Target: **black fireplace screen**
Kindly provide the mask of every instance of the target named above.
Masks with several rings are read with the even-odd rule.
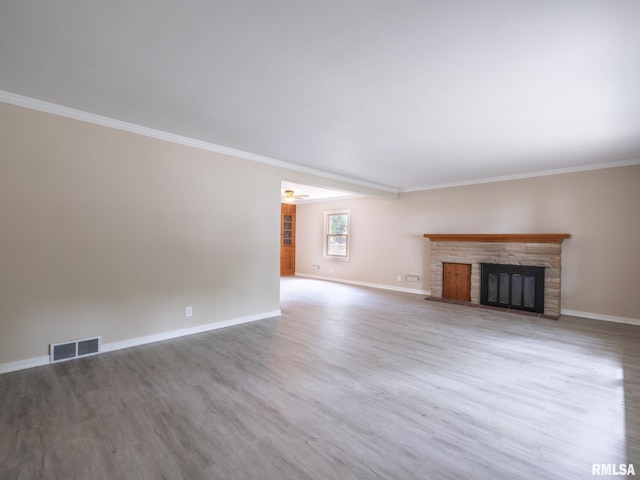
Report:
[[[540,313],[544,313],[544,267],[513,265],[493,264],[481,263],[481,304],[497,306]]]

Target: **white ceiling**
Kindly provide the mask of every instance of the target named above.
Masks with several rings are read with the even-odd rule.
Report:
[[[495,0],[335,1],[263,0],[193,1],[112,0],[18,1],[0,0],[0,90],[325,172],[401,190],[474,182],[505,176],[524,176],[552,170],[635,163],[640,159],[640,4],[639,0]]]

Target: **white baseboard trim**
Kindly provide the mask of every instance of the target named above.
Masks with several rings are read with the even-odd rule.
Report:
[[[146,336],[134,338],[116,342],[104,343],[102,344],[100,353],[105,353],[146,344],[180,337],[247,323],[259,320],[276,317],[281,315],[280,309],[268,312],[240,317],[213,323]],[[46,365],[50,363],[50,356],[46,356],[0,364],[0,374]]]
[[[208,324],[191,327],[152,335],[103,344],[101,353],[105,353],[155,342],[172,339],[227,327],[269,318],[280,316],[282,312],[279,310],[241,317]]]
[[[39,357],[23,360],[1,364],[0,365],[0,374],[41,366],[46,365],[50,363],[50,357],[48,354],[47,356]]]
[[[343,279],[332,277],[301,273],[295,273],[296,276],[328,281],[336,282],[381,289],[394,291],[424,295],[430,295],[430,291],[427,291],[419,289],[413,289],[402,287],[396,287],[388,285],[365,282]]]
[[[141,337],[121,341],[102,344],[101,353],[105,353],[146,344],[204,332],[275,317],[282,315],[280,309],[269,312],[246,316],[208,324]],[[430,295],[429,291],[362,282],[308,274],[296,273],[297,276],[369,287],[425,295]],[[562,309],[560,314],[570,316],[635,325],[640,325],[640,319],[592,313],[567,309]],[[50,355],[0,364],[0,374],[47,365],[50,363]]]
[[[579,317],[598,320],[605,321],[628,324],[635,325],[640,325],[640,319],[625,317],[599,314],[587,312],[565,309],[561,309],[561,314],[564,315]]]

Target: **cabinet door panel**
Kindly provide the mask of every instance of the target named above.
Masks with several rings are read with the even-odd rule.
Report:
[[[471,279],[471,264],[443,263],[443,297],[453,299],[465,301],[470,301]]]

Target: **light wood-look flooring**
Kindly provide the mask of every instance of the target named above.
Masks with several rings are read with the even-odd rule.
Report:
[[[422,296],[291,277],[282,279],[282,317],[49,366],[0,375],[0,479],[345,479],[591,479],[593,463],[632,463],[640,476],[640,327],[566,317],[556,321],[427,301]]]

